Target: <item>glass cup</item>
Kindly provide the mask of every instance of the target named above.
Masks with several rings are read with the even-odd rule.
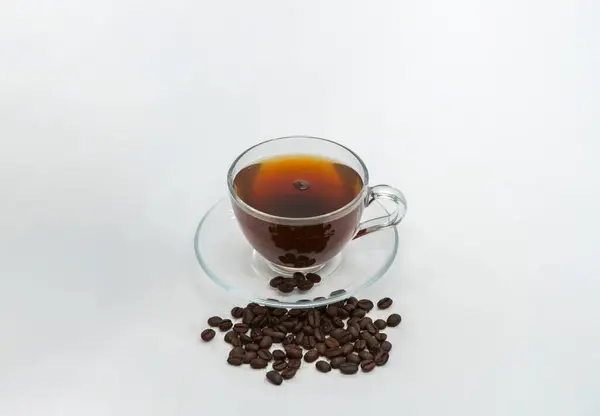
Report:
[[[370,186],[367,167],[357,154],[339,143],[321,138],[305,136],[291,136],[269,140],[258,144],[248,149],[235,159],[228,172],[227,181],[233,211],[245,237],[256,252],[264,258],[271,270],[278,274],[288,276],[296,272],[308,273],[320,270],[333,258],[338,255],[351,240],[388,227],[397,226],[405,215],[407,207],[405,196],[397,189],[387,185]],[[359,175],[362,181],[362,187],[354,199],[341,208],[318,216],[301,218],[276,216],[258,210],[244,202],[237,194],[234,187],[234,179],[240,170],[267,159],[287,155],[312,155],[328,159],[351,168]],[[390,200],[394,207],[388,215],[361,222],[363,210],[376,200]]]

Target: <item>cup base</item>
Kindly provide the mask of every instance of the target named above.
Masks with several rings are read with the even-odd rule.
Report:
[[[291,277],[294,273],[299,272],[304,274],[311,273],[319,273],[324,275],[328,275],[334,273],[339,268],[342,263],[342,252],[324,264],[316,265],[304,268],[296,268],[283,266],[270,262],[263,257],[255,250],[253,250],[252,257],[252,267],[255,273],[269,280],[278,275],[286,277]]]

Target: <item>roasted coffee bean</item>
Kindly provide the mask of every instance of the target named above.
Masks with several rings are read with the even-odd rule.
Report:
[[[243,357],[243,362],[244,364],[248,364],[252,361],[251,360],[257,357],[257,353],[255,352],[246,352],[246,353]]]
[[[375,338],[371,336],[365,340],[367,344],[367,348],[372,351],[374,349],[379,347],[379,343],[376,338]]]
[[[331,331],[330,336],[334,338],[339,341],[348,332],[341,328],[335,328],[335,329]]]
[[[288,366],[288,368],[284,369],[281,373],[281,377],[286,380],[288,380],[292,378],[296,375],[296,372],[297,370]]]
[[[229,331],[233,326],[233,324],[231,320],[227,319],[223,320],[222,320],[218,327],[219,327],[220,331],[224,331],[222,332]]]
[[[360,332],[355,326],[351,326],[348,328],[348,332],[351,336],[353,341],[357,340],[359,337]]]
[[[301,345],[303,341],[305,336],[303,332],[301,332],[297,334],[295,338],[295,344],[300,345]]]
[[[261,329],[257,328],[251,328],[250,332],[250,336],[254,339],[254,338],[261,337],[264,335],[265,335]]]
[[[308,325],[306,325],[305,327],[304,325],[303,331],[305,335],[314,335],[314,328],[312,326]]]
[[[283,277],[281,276],[277,276],[273,278],[272,278],[269,283],[270,286],[276,288],[282,283],[283,283]]]
[[[292,277],[287,277],[283,279],[282,284],[286,284],[291,286],[295,288],[298,282]]]
[[[392,344],[388,341],[385,341],[381,343],[380,346],[381,351],[388,353],[390,352],[392,348]]]
[[[319,357],[320,354],[315,350],[308,350],[304,355],[304,360],[309,363],[316,361]]]
[[[336,317],[332,319],[332,323],[333,323],[335,327],[340,328],[344,328],[345,325],[343,320],[338,317]]]
[[[316,342],[317,344],[315,337],[311,335],[307,337],[308,342],[305,344],[307,344],[309,349],[312,349],[316,347]]]
[[[298,317],[303,314],[303,311],[299,309],[291,309],[288,313],[289,316],[292,317]]]
[[[361,339],[360,340],[356,340],[354,343],[354,351],[356,352],[360,352],[366,349],[366,341]]]
[[[337,306],[332,305],[328,305],[325,312],[328,316],[332,318],[337,317],[338,311],[338,310]]]
[[[250,325],[255,316],[254,316],[253,312],[249,309],[244,309],[242,318],[242,322],[248,325]]]
[[[312,349],[310,343],[310,336],[305,336],[301,344],[305,349]]]
[[[270,351],[266,349],[260,349],[259,351],[258,349],[257,356],[260,358],[268,362],[272,360],[272,355]]]
[[[268,311],[266,307],[262,306],[259,305],[259,306],[254,307],[252,310],[255,315],[263,315],[267,314]]]
[[[387,326],[387,324],[385,320],[381,319],[378,319],[374,321],[374,325],[377,329],[382,330],[386,328]]]
[[[377,302],[377,307],[380,309],[386,309],[390,307],[392,305],[393,301],[392,299],[388,297],[385,297],[383,298]]]
[[[227,362],[231,365],[235,366],[239,366],[243,364],[244,360],[243,361],[243,357],[239,356],[230,356],[229,358],[228,356]]]
[[[320,355],[324,355],[327,349],[327,348],[325,344],[326,343],[320,342],[316,344],[315,349],[318,351]]]
[[[341,308],[339,308],[338,311],[338,318],[342,319],[346,319],[348,318],[350,314],[345,309]]]
[[[250,361],[250,366],[254,369],[260,369],[264,368],[268,365],[267,361],[261,358],[257,357]]]
[[[304,274],[300,272],[295,272],[292,277],[298,282],[305,280],[306,280],[306,278]]]
[[[286,314],[287,313],[287,309],[283,308],[276,308],[272,311],[272,315],[278,317],[280,317]]]
[[[249,329],[248,325],[247,325],[243,323],[236,323],[233,327],[233,331],[234,331],[240,334],[242,333],[246,333]]]
[[[331,348],[327,350],[326,349],[325,356],[330,359],[336,357],[343,355],[343,352],[341,348],[339,347],[335,347],[337,348]]]
[[[356,317],[361,318],[365,317],[366,313],[366,311],[362,309],[358,308],[351,313],[352,318],[353,317]]]
[[[285,331],[279,331],[281,332],[288,333],[286,332],[291,332],[294,327],[296,323],[292,320],[289,320],[284,322],[280,325],[283,326],[285,329]]]
[[[344,295],[347,292],[343,289],[340,289],[338,290],[333,291],[330,293],[330,297],[335,297]]]
[[[347,321],[347,325],[348,327],[353,326],[357,326],[359,330],[360,328],[358,324],[358,322],[363,318],[356,317],[352,317]]]
[[[304,322],[300,321],[298,322],[297,322],[293,329],[289,332],[295,333],[294,334],[298,333],[302,331],[304,327]]]
[[[244,311],[244,309],[240,307],[236,306],[237,307],[232,308],[231,312],[231,316],[236,319],[242,318]]]
[[[374,360],[365,360],[360,363],[360,366],[363,372],[369,372],[373,370],[376,366],[376,364]]]
[[[302,349],[297,347],[295,348],[287,348],[286,350],[286,354],[288,358],[293,359],[301,359],[303,355]]]
[[[334,325],[330,322],[325,322],[321,327],[322,332],[326,335],[328,335],[335,329]]]
[[[314,284],[314,283],[308,280],[305,280],[298,282],[297,286],[298,290],[303,291],[307,291],[313,288]]]
[[[356,363],[346,362],[341,364],[339,368],[341,373],[343,374],[350,375],[354,374],[358,372],[358,366]]]
[[[340,356],[339,356],[331,359],[330,362],[332,368],[336,369],[340,368],[340,365],[346,362],[346,357]]]
[[[395,314],[391,314],[387,319],[387,325],[391,327],[395,327],[401,323],[401,317],[399,314],[393,313]]]
[[[206,329],[201,332],[201,339],[206,342],[210,341],[214,338],[216,334],[214,330],[212,329]]]
[[[320,328],[315,328],[314,333],[314,337],[317,342],[321,342],[325,341],[325,337]]]
[[[240,338],[236,337],[234,338],[232,338],[230,344],[234,347],[238,347],[242,346],[242,342]]]
[[[256,352],[261,348],[256,344],[253,343],[245,345],[245,350],[247,351],[251,351]]]
[[[273,359],[278,360],[283,360],[286,358],[286,354],[283,350],[279,349],[275,349],[272,353]]]
[[[258,304],[254,302],[250,302],[252,303],[248,303],[246,307],[246,308],[251,309],[252,309],[257,306],[258,306]]]
[[[291,334],[289,336],[288,334],[282,342],[283,345],[285,346],[293,344],[295,340],[295,336]]]
[[[308,280],[315,284],[320,282],[321,281],[321,277],[318,274],[314,273],[309,273],[305,276],[307,280]]]
[[[291,359],[289,360],[288,361],[288,368],[299,369],[301,366],[301,360],[299,359]]]
[[[326,338],[325,344],[327,348],[333,348],[340,347],[339,341],[337,339],[333,338],[328,338],[327,340]]]
[[[354,345],[350,343],[347,343],[341,347],[342,353],[344,356],[348,355],[353,352],[354,348]]]
[[[273,342],[272,338],[268,336],[264,336],[261,341],[260,340],[259,347],[262,349],[268,349],[272,347]]]
[[[357,304],[357,307],[366,311],[367,312],[369,312],[374,306],[373,302],[371,300],[365,299],[361,299],[363,300],[359,300]]]
[[[375,362],[377,366],[382,366],[386,364],[388,362],[389,358],[389,354],[386,352],[382,352],[375,357]]]
[[[253,342],[252,338],[246,334],[240,334],[239,337],[239,339],[242,344],[246,344],[251,343]]]
[[[349,297],[346,301],[347,305],[348,304],[356,305],[358,303],[358,299],[356,297],[352,296],[353,297]]]
[[[356,305],[352,304],[345,304],[343,307],[343,309],[347,311],[349,314],[355,310],[356,309]]]
[[[287,368],[288,366],[287,362],[285,361],[281,361],[281,360],[279,361],[275,361],[272,366],[273,369],[279,371],[281,371]]]
[[[235,347],[229,351],[229,356],[237,356],[242,357],[246,354],[246,350],[242,347]]]
[[[368,317],[363,317],[365,318],[360,319],[358,323],[359,327],[361,330],[365,330],[366,329],[368,325],[372,323],[372,319]]]
[[[282,384],[283,380],[282,375],[277,371],[272,370],[267,372],[266,375],[267,380],[271,383],[278,386]]]
[[[367,331],[365,330],[363,331],[361,331],[359,335],[360,339],[364,339],[365,340],[373,336]]]
[[[290,293],[293,291],[295,286],[285,283],[281,283],[277,288],[280,292],[285,293]]]
[[[359,358],[360,356],[361,360],[373,360],[374,358],[373,354],[365,350],[359,353]]]
[[[381,332],[377,334],[376,333],[375,337],[380,343],[386,341],[387,337],[387,334],[385,333],[381,333]]]
[[[318,360],[315,366],[317,370],[323,373],[326,373],[331,371],[331,366],[328,362],[323,360]]]
[[[264,322],[265,317],[263,316],[255,316],[252,320],[249,325],[252,327],[258,328],[262,328],[266,322]]]
[[[283,341],[284,340],[286,336],[284,332],[273,332],[275,333],[271,333],[270,337],[272,338],[273,342],[279,343]]]
[[[340,339],[339,337],[340,344],[344,344],[348,343],[352,341],[352,336],[349,332],[345,331],[344,335],[343,333]]]
[[[367,325],[367,331],[372,335],[373,335],[377,334],[379,330],[375,327],[375,325],[371,323],[372,324]]]
[[[221,323],[223,319],[221,317],[217,316],[213,316],[208,319],[207,322],[210,327],[216,327]]]
[[[352,353],[348,355],[347,354],[346,359],[349,363],[350,362],[357,364],[360,364],[361,360],[357,353]]]
[[[278,332],[282,332],[286,333],[287,332],[287,328],[282,324],[279,324],[274,327],[274,330],[270,331],[272,333]],[[266,334],[269,335],[271,334]]]

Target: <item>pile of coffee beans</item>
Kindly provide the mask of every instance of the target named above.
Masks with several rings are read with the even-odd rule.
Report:
[[[295,289],[304,292],[312,289],[314,285],[321,282],[321,277],[315,273],[308,273],[305,275],[300,272],[295,272],[292,277],[277,276],[270,280],[269,285],[283,293],[291,293]]]
[[[374,320],[366,315],[376,306],[371,300],[351,297],[346,300],[316,308],[292,309],[267,307],[251,302],[244,308],[236,306],[231,311],[232,318],[242,321],[233,324],[232,320],[214,316],[208,319],[208,325],[226,333],[223,338],[231,347],[227,361],[232,366],[250,365],[252,369],[263,369],[271,365],[271,369],[266,373],[266,379],[274,385],[281,385],[283,381],[294,377],[303,360],[307,363],[315,363],[315,368],[322,373],[328,373],[335,369],[346,375],[356,374],[360,370],[366,373],[384,365],[388,362],[392,344],[383,330],[400,324],[401,316],[395,313],[391,314],[385,319]],[[212,340],[216,333],[214,329],[208,328],[201,332],[201,339],[207,342]],[[392,299],[386,297],[377,302],[377,307],[383,310],[389,308],[393,303]]]

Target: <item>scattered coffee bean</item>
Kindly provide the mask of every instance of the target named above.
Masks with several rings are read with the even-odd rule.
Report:
[[[288,380],[294,377],[296,374],[297,369],[293,368],[290,368],[288,365],[288,368],[284,369],[281,373],[281,377],[286,380]]]
[[[214,317],[210,317],[207,321],[208,325],[212,327],[216,327],[221,323],[223,319],[221,317],[217,316],[212,316]]]
[[[346,362],[346,357],[340,356],[338,357],[336,357],[330,360],[331,367],[335,369],[341,368],[340,367],[340,365]]]
[[[276,308],[272,311],[272,315],[278,317],[279,317],[286,314],[287,313],[287,309],[283,308]]]
[[[389,358],[389,354],[386,352],[384,352],[375,357],[375,361],[377,366],[381,366],[385,365],[388,362]]]
[[[376,366],[376,365],[375,361],[371,360],[365,360],[360,363],[360,366],[363,372],[369,372],[373,370]]]
[[[309,273],[305,276],[307,280],[308,280],[315,284],[321,282],[321,276],[315,273]]]
[[[283,283],[283,277],[281,276],[276,276],[270,280],[269,284],[271,287],[276,288],[282,283]]]
[[[338,318],[343,319],[341,320],[347,319],[350,315],[350,313],[346,310],[343,308],[339,308],[338,311]]]
[[[237,356],[242,357],[246,354],[246,350],[242,347],[235,347],[229,351],[229,356]]]
[[[347,343],[341,347],[342,353],[342,355],[346,356],[353,352],[354,348],[354,345],[350,343]]]
[[[261,358],[258,357],[251,360],[250,365],[253,369],[261,369],[266,367],[268,363],[267,362],[267,361]]]
[[[297,281],[295,282],[300,282],[304,280],[306,280],[306,278],[304,274],[300,272],[295,272],[292,277]]]
[[[357,307],[366,311],[367,312],[369,312],[374,306],[373,302],[370,300],[366,299],[362,299],[358,301],[357,306]]]
[[[362,318],[365,317],[366,313],[366,311],[362,309],[358,308],[356,308],[351,314],[352,317]]]
[[[392,305],[393,301],[392,299],[388,297],[385,297],[383,298],[377,302],[377,307],[380,309],[386,309],[390,307]]]
[[[275,361],[272,366],[273,369],[279,371],[281,371],[287,368],[288,367],[288,363],[285,361],[279,360],[281,361]]]
[[[354,374],[358,372],[358,366],[356,363],[346,362],[341,364],[339,368],[341,373],[343,374],[350,375]]]
[[[391,314],[387,319],[387,325],[391,327],[395,327],[401,323],[401,317],[399,314],[393,313],[395,314]]]
[[[315,339],[317,342],[321,342],[325,341],[325,336],[322,332],[320,328],[316,328],[314,331],[314,335]]]
[[[291,359],[301,359],[303,355],[302,349],[295,347],[297,348],[287,348],[286,351],[287,357]]]
[[[255,306],[252,310],[255,315],[263,315],[267,314],[268,310],[266,307],[258,305],[259,306]]]
[[[290,293],[294,290],[294,286],[291,285],[286,283],[282,283],[277,287],[280,292],[285,293]]]
[[[308,280],[305,280],[298,282],[297,286],[298,290],[302,291],[306,291],[311,290],[314,285],[314,283]]]
[[[242,318],[244,310],[243,308],[237,306],[231,309],[231,316],[236,319]]]
[[[239,356],[230,356],[229,358],[228,356],[227,362],[231,365],[235,366],[239,366],[243,364],[243,357]]]
[[[302,345],[305,336],[303,332],[301,332],[297,334],[295,338],[295,344],[298,345]]]
[[[206,342],[210,341],[214,338],[216,334],[214,330],[209,328],[202,331],[201,335],[201,339]]]
[[[225,319],[220,322],[218,326],[221,332],[229,331],[233,326],[233,324],[231,320],[227,319]]]
[[[233,327],[233,331],[234,331],[240,334],[242,333],[246,333],[249,329],[248,325],[247,325],[243,323],[236,323]]]
[[[259,344],[259,348],[263,349],[267,349],[271,348],[273,341],[271,337],[269,336],[264,336],[260,342]]]
[[[326,357],[331,359],[332,358],[337,357],[343,355],[343,352],[341,348],[339,347],[335,347],[337,348],[331,348],[326,351],[325,354]]]
[[[360,364],[361,360],[357,353],[352,353],[348,355],[347,354],[346,359],[349,363],[350,362],[357,364]]]
[[[374,358],[373,354],[372,354],[368,351],[364,350],[359,353],[359,358],[360,356],[361,360],[373,360]]]
[[[354,351],[358,353],[366,349],[366,341],[362,339],[360,339],[355,341],[353,347],[354,347]]]
[[[326,308],[325,313],[330,317],[337,317],[338,311],[338,310],[337,306],[333,305],[328,305]]]
[[[380,344],[380,349],[384,352],[388,353],[390,352],[392,348],[392,344],[389,341],[385,341]]]
[[[379,347],[379,343],[376,338],[375,338],[371,336],[365,340],[368,348],[370,349],[368,350],[372,350],[378,347]]]
[[[260,349],[259,351],[258,349],[257,356],[260,358],[268,362],[272,360],[272,355],[270,351],[266,349]]]
[[[290,285],[294,287],[297,285],[298,281],[292,277],[287,277],[283,279],[282,284],[286,284]]]
[[[381,332],[377,334],[376,333],[375,337],[379,342],[383,342],[386,341],[387,337],[387,334],[385,333],[381,333]]]
[[[246,344],[251,343],[253,342],[252,338],[246,334],[240,334],[239,337],[239,339],[242,344]]]
[[[325,344],[325,343],[320,342],[316,344],[315,348],[319,353],[322,357],[324,355],[327,349],[327,347]]]
[[[304,360],[309,363],[316,361],[319,357],[319,352],[315,350],[310,350],[304,354]]]
[[[385,320],[381,319],[378,319],[374,321],[374,326],[380,330],[381,330],[385,329],[387,326],[387,324]]]
[[[375,325],[371,323],[372,324],[367,325],[367,331],[372,335],[374,335],[378,333],[379,331],[375,326]]]
[[[277,386],[282,384],[283,380],[282,375],[280,375],[278,371],[273,370],[266,373],[266,377],[268,381]]]
[[[288,364],[288,368],[297,369],[299,369],[301,366],[301,360],[299,359],[290,359],[287,364]]]
[[[326,361],[322,360],[318,360],[315,366],[317,370],[323,373],[325,373],[330,372],[332,368],[330,364]]]
[[[251,352],[249,351],[256,352],[261,348],[256,344],[252,343],[251,343],[246,345],[245,346],[245,350]]]
[[[340,344],[338,340],[334,338],[327,338],[325,342],[325,346],[328,348],[335,348],[340,346]]]
[[[276,360],[284,360],[286,357],[286,353],[283,351],[279,349],[275,349],[272,353],[273,359]]]
[[[245,324],[250,325],[254,318],[255,317],[253,313],[250,309],[244,309],[242,318],[242,322]]]
[[[245,364],[249,364],[253,359],[257,357],[257,353],[255,352],[246,352],[246,353],[243,357],[243,363]]]

